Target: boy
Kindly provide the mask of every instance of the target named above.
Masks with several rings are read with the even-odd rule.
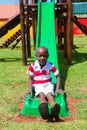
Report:
[[[40,46],[36,51],[36,56],[37,60],[29,66],[27,73],[29,74],[29,80],[28,85],[29,83],[29,87],[28,91],[31,95],[32,97],[32,86],[36,87],[35,88],[35,96],[38,96],[40,99],[39,111],[43,119],[49,119],[51,118],[56,120],[58,117],[58,113],[59,115],[60,108],[59,104],[57,104],[54,100],[54,86],[51,81],[50,72],[53,72],[57,79],[57,83],[55,92],[62,93],[63,93],[63,90],[60,90],[60,79],[59,72],[53,64],[47,61],[47,60],[49,56],[48,49],[46,47],[42,46]],[[49,114],[48,106],[47,102],[47,100],[50,105],[51,109],[51,114]]]

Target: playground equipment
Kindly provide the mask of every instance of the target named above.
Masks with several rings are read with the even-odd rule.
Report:
[[[12,45],[12,49],[11,47],[12,51],[17,45],[21,39],[21,35],[18,39],[17,37],[16,43]]]
[[[40,114],[38,109],[39,103],[40,105],[40,100],[37,98],[32,97],[31,99],[31,96],[28,94],[27,93],[24,103],[24,105],[21,112],[22,115],[27,115],[40,116]],[[69,116],[70,114],[70,112],[69,112],[67,107],[65,95],[63,94],[57,94],[59,95],[55,96],[55,98],[54,98],[56,102],[60,105],[60,109],[59,116]],[[51,109],[49,104],[48,103],[49,112],[51,112]]]
[[[59,18],[59,20],[60,24],[63,19],[64,25],[64,53],[67,58],[67,61],[70,66],[71,62],[71,55],[73,39],[72,26],[72,18],[74,22],[74,19],[72,13],[72,5],[70,0],[66,0],[68,1],[62,1],[65,3],[58,3],[55,5],[53,1],[51,2],[42,2],[38,1],[38,6],[36,9],[36,6],[34,5],[28,5],[27,3],[25,6],[28,10],[28,6],[29,7],[31,11],[32,9],[34,14],[35,12],[38,7],[37,14],[38,12],[37,23],[36,40],[36,48],[38,48],[40,46],[45,46],[48,48],[50,56],[48,60],[51,61],[58,67],[58,57],[56,47],[56,42],[55,25],[55,21],[54,23],[55,16]],[[31,115],[40,116],[40,114],[38,110],[38,108],[40,101],[38,98],[34,98],[34,91],[33,93],[33,97],[29,97],[31,96],[28,94],[27,94],[25,99],[23,108],[22,109],[21,114],[26,115]],[[68,110],[66,102],[66,98],[64,94],[57,94],[59,95],[54,97],[56,102],[61,106],[59,116],[66,116],[70,115],[69,111]],[[21,14],[22,12],[21,16],[23,16],[23,2],[24,1],[20,0]],[[25,35],[23,32],[23,49],[25,49]],[[24,33],[23,18],[23,17],[21,19],[22,28],[21,28]],[[52,74],[53,83],[55,84],[56,83],[55,76],[54,78]],[[26,53],[24,53],[23,58],[25,59],[26,57]],[[50,112],[50,107],[48,103],[49,110]],[[25,60],[24,62],[24,64],[26,64]],[[29,1],[26,0],[26,3]],[[61,30],[61,26],[59,29]],[[83,28],[83,26],[80,27]],[[80,26],[79,22],[78,23]],[[85,30],[84,28],[83,31]],[[28,35],[27,33],[26,35]]]
[[[78,19],[78,17],[74,16],[72,16],[72,19],[75,24],[87,35],[87,27],[79,22]]]
[[[7,32],[17,26],[20,22],[20,14],[19,13],[14,16],[15,17],[10,18],[7,22],[0,26],[0,38],[6,34],[7,33],[9,33]],[[1,45],[0,44],[0,48],[6,47],[6,48],[14,41],[16,40],[19,41],[17,40],[21,34],[21,30],[20,29],[17,31],[9,38]]]
[[[16,26],[20,23],[20,13],[17,13],[16,15],[11,18],[6,22],[2,25],[0,27],[0,38],[6,34],[7,33],[9,33],[7,32]]]
[[[64,31],[65,29],[64,34],[64,54],[67,59],[67,62],[70,66],[71,63],[71,59],[72,45],[73,40],[72,27],[72,19],[71,21],[72,13],[72,5],[70,0],[63,0],[61,3],[61,0],[60,1],[60,2],[55,4],[54,6],[55,16],[56,18],[63,19],[64,23]],[[29,31],[27,32],[25,32],[25,25],[28,31],[29,30],[28,25],[29,21],[28,20],[29,15],[33,14],[32,15],[31,18],[36,20],[37,16],[37,3],[31,4],[29,6],[28,1],[29,0],[25,0],[25,4],[23,0],[20,0],[20,15],[21,29],[22,41],[22,45],[23,55],[22,53],[23,64],[26,65],[27,63],[27,58],[26,53],[27,49],[26,51],[26,46],[29,46],[27,41],[29,41],[29,36],[28,38],[29,34],[28,36]],[[23,14],[27,14],[26,16]],[[25,38],[26,36],[27,38],[27,39]],[[25,20],[26,22],[24,22]],[[26,25],[24,24],[26,23]],[[49,14],[48,15],[49,17]],[[36,33],[36,30],[35,31]]]
[[[49,54],[50,55],[48,60],[55,64],[58,69],[58,58],[56,46],[56,40],[55,27],[55,23],[54,18],[55,20],[54,9],[54,2],[42,2],[38,1],[38,10],[37,25],[36,42],[36,48],[38,48],[40,46],[44,46],[48,48]],[[21,112],[21,114],[26,115],[30,114],[28,115],[40,116],[39,109],[38,111],[38,107],[40,103],[40,102],[39,98],[34,98],[34,89],[33,91],[33,97],[29,97],[31,96],[28,94],[26,96],[23,108]],[[60,111],[59,116],[69,116],[70,114],[67,107],[65,94],[58,94],[55,96],[55,100],[59,105],[60,103]],[[52,81],[55,85],[56,83],[56,79],[52,74]],[[51,110],[50,105],[48,103],[49,111],[50,112]]]
[[[58,35],[57,33],[58,42],[57,46],[61,48],[63,44],[64,54],[64,55],[67,60],[67,64],[70,65],[71,65],[72,61],[72,55],[73,37],[73,21],[87,36],[87,26],[81,23],[80,23],[78,19],[80,15],[79,14],[83,14],[84,16],[84,13],[87,14],[87,2],[76,2],[72,4],[71,0],[58,0],[56,4],[55,2],[54,8],[55,14],[55,18],[58,19],[57,24],[58,24],[57,29],[58,27]],[[34,46],[35,48],[36,40],[36,30],[37,12],[37,3],[33,1],[33,3],[28,3],[28,0],[20,0],[19,5],[20,3],[20,13],[16,15],[7,21],[4,25],[0,26],[0,38],[8,32],[8,30],[10,30],[16,26],[16,25],[20,23],[21,25],[21,31],[22,49],[22,55],[23,65],[27,65],[27,57],[31,57],[31,53],[30,36],[30,32],[29,28],[32,24],[33,28],[33,34]],[[62,32],[62,27],[64,28],[64,32]],[[75,17],[73,14],[73,13],[77,14]],[[17,43],[20,40],[16,40]],[[0,47],[1,48],[4,46],[2,45]],[[74,12],[73,9],[73,5],[74,7]],[[64,44],[61,43],[64,41]],[[18,37],[17,39],[19,39]],[[77,16],[78,15],[78,18]],[[63,39],[65,40],[62,40]]]
[[[20,13],[17,13],[16,15],[12,17],[6,22],[2,25],[0,27],[0,38],[6,34],[9,33],[7,32],[17,26],[20,22]],[[20,36],[21,34],[21,30],[20,29],[18,30],[11,36],[1,45],[0,44],[0,48],[2,48],[6,47],[7,48],[12,42],[16,41],[15,45],[12,45],[12,50],[15,46],[16,48],[16,46],[19,42],[21,40]],[[29,26],[30,27],[32,23],[32,22],[30,19]],[[19,41],[19,39],[20,39],[20,40]]]
[[[14,41],[21,35],[21,30],[20,29],[8,39],[0,46],[0,48],[6,47],[6,48]]]
[[[58,36],[58,45],[62,46],[62,37],[64,40],[64,45],[63,43],[64,47],[63,46],[64,50],[64,55],[67,60],[67,64],[70,65],[71,65],[72,61],[72,54],[73,38],[73,23],[74,21],[76,25],[77,24],[81,30],[83,30],[86,35],[87,29],[82,26],[85,26],[78,21],[78,25],[74,20],[73,17],[74,19],[73,12],[73,5],[71,1],[72,0],[60,0],[56,3],[55,3],[54,7],[55,13],[55,18],[58,18],[58,33],[59,31],[57,38]],[[30,40],[29,37],[29,30],[28,25],[29,23],[28,18],[31,17],[33,21],[34,31],[34,37],[35,37],[36,33],[35,24],[37,17],[37,3],[33,2],[35,3],[28,4],[28,0],[25,0],[25,2],[22,0],[20,0],[20,17],[22,37],[22,50],[23,54],[22,52],[23,65],[27,65],[27,56],[26,54],[28,50],[28,53],[32,51],[28,48],[30,48],[30,44],[28,44]],[[64,31],[62,34],[62,25],[64,27]],[[35,38],[34,38],[35,44],[36,44]],[[27,29],[26,33],[25,31]],[[26,29],[24,28],[26,27]],[[28,15],[25,15],[26,14]],[[25,21],[27,22],[24,22]]]
[[[76,0],[74,4],[73,2],[73,12],[72,21],[80,28],[83,33],[87,35],[87,2],[76,2]],[[80,24],[80,20],[84,22],[82,22]]]

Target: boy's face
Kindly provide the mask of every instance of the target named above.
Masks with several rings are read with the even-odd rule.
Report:
[[[48,52],[49,51],[43,48],[42,48],[38,50],[36,54],[36,56],[38,60],[41,67],[43,67],[46,63],[48,56],[49,56]]]

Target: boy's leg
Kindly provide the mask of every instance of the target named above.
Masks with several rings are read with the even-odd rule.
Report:
[[[51,83],[49,83],[46,88],[46,91],[47,95],[46,93],[48,101],[51,107],[51,113],[50,117],[53,118],[58,119],[59,117],[60,107],[61,106],[54,101],[54,95],[53,97],[54,93],[54,85]]]
[[[54,107],[51,108],[51,117],[56,119],[56,121],[59,117],[60,107],[60,105],[56,103],[54,106]]]
[[[43,119],[49,119],[49,113],[48,104],[46,103],[41,103],[39,106],[39,111]]]
[[[40,103],[39,107],[40,108],[38,108],[41,115],[43,119],[48,119],[49,117],[49,113],[48,104],[46,102],[46,97],[44,93],[40,93],[39,96],[41,105]]]
[[[48,101],[51,107],[51,113],[50,117],[53,118],[58,119],[59,118],[60,106],[60,105],[55,102],[54,99],[53,95],[50,93],[48,93],[47,96]]]

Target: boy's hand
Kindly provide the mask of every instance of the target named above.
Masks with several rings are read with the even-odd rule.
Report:
[[[32,91],[28,91],[30,92],[26,92],[29,93],[32,98]]]
[[[64,94],[64,90],[58,89],[57,88],[56,93]]]
[[[32,96],[32,91],[27,91],[24,95],[24,99],[28,93],[29,95],[30,93],[31,98]]]

